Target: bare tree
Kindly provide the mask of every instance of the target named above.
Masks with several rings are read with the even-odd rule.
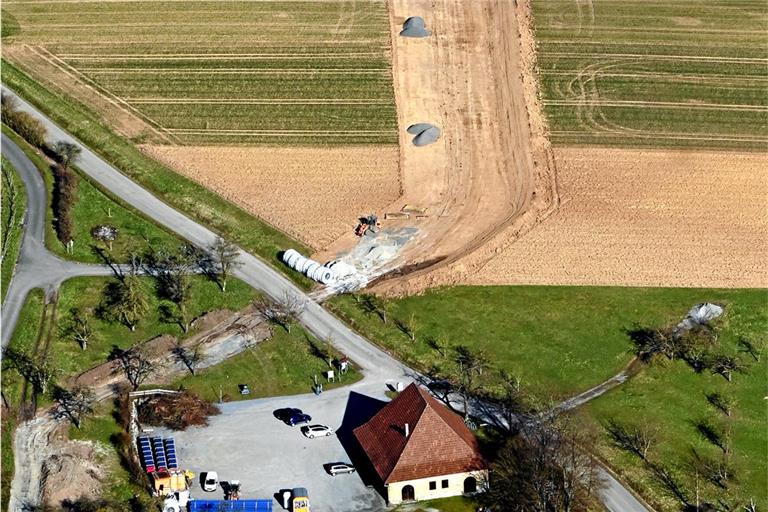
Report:
[[[704,456],[694,450],[692,455],[691,466],[697,475],[702,475],[713,484],[724,490],[727,489],[734,477],[733,470],[729,462],[729,457],[725,454],[718,459]]]
[[[521,512],[581,511],[596,508],[598,494],[603,484],[599,477],[597,463],[588,451],[593,440],[591,436],[583,435],[564,424],[546,422],[537,425],[524,435],[513,436],[498,453],[497,459],[491,467],[491,479],[493,483],[482,499],[494,510]]]
[[[226,292],[227,280],[229,275],[238,267],[242,264],[238,259],[239,255],[238,248],[232,243],[220,237],[208,248],[216,261],[220,285],[222,292]]]
[[[446,339],[442,337],[429,336],[424,339],[429,347],[437,351],[443,358],[447,357],[447,352],[449,347],[449,343]]]
[[[53,149],[61,165],[65,171],[69,169],[69,166],[77,160],[82,152],[81,148],[75,144],[64,141],[59,141],[54,144]]]
[[[305,306],[304,300],[299,296],[288,291],[286,291],[281,299],[277,301],[261,300],[255,302],[254,305],[257,311],[268,321],[283,328],[290,333],[292,324],[302,312]]]
[[[394,319],[395,326],[412,342],[415,342],[416,338],[416,322],[415,315],[411,314],[410,318],[407,322],[397,318]]]
[[[17,370],[21,376],[25,378],[32,386],[36,393],[46,393],[49,385],[59,370],[48,362],[46,359],[36,360],[27,353],[8,347],[4,348],[4,367],[8,369],[12,368]]]
[[[205,357],[201,350],[201,344],[197,344],[192,348],[184,346],[181,342],[176,342],[172,350],[172,352],[178,361],[185,365],[192,375],[195,375],[196,370],[205,359]]]
[[[368,294],[363,294],[359,302],[360,306],[364,313],[369,314],[376,314],[384,324],[387,324],[388,318],[386,304],[384,300],[374,295]]]
[[[171,301],[176,307],[178,311],[177,320],[184,333],[188,333],[192,319],[188,309],[191,296],[191,270],[195,261],[194,253],[182,246],[178,251],[172,252],[164,250],[154,251],[148,258],[148,263],[156,280],[158,293],[161,298]]]
[[[159,369],[159,364],[151,360],[147,354],[145,348],[140,345],[124,350],[114,346],[110,355],[109,360],[114,360],[118,362],[127,379],[132,386],[134,391],[138,389],[144,381]]]
[[[521,379],[501,369],[498,374],[501,391],[496,404],[509,432],[514,430],[521,417],[528,415],[532,409],[521,387]]]
[[[84,309],[76,307],[70,310],[70,320],[64,327],[64,334],[75,340],[80,346],[82,350],[86,350],[88,342],[94,337],[95,333],[91,321],[92,310]]]
[[[713,374],[717,374],[723,376],[727,381],[732,382],[732,374],[735,372],[744,372],[746,368],[745,366],[738,358],[724,354],[718,354],[713,356],[709,365]]]
[[[457,390],[463,399],[464,413],[465,420],[469,418],[469,399],[479,388],[479,379],[490,366],[489,362],[484,352],[480,351],[475,352],[465,345],[460,345],[455,348],[455,355],[454,362],[456,366],[458,385]]]
[[[612,418],[605,427],[612,440],[618,447],[635,454],[644,460],[647,460],[649,450],[656,441],[658,436],[658,429],[647,424],[637,425],[629,425],[620,423]]]
[[[741,352],[745,352],[751,356],[755,362],[760,362],[761,355],[765,348],[765,341],[758,342],[757,346],[748,339],[744,337],[739,337],[738,343]]]
[[[149,306],[143,284],[135,273],[132,272],[126,275],[121,275],[115,280],[108,283],[104,290],[104,295],[100,308],[104,315],[113,318],[127,326],[131,331],[135,331],[139,322],[149,310]]]
[[[727,416],[731,417],[737,401],[731,396],[717,392],[707,393],[706,396],[707,401],[715,408]]]
[[[68,418],[76,428],[80,429],[82,421],[85,417],[93,412],[93,405],[95,401],[95,395],[91,389],[83,386],[77,386],[71,390],[60,387],[55,388],[53,394],[53,398],[56,403],[56,407],[53,412],[54,417],[59,418]]]

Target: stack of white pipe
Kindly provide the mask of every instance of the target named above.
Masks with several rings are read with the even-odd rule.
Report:
[[[293,249],[289,249],[283,253],[283,261],[290,267],[312,279],[323,284],[330,284],[336,281],[337,277],[335,272],[329,268],[315,261],[303,256],[297,251]]]

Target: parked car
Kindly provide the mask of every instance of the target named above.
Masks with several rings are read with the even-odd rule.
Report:
[[[311,439],[315,437],[324,436],[331,436],[335,431],[328,426],[316,424],[302,427],[302,433],[307,437]]]
[[[290,416],[286,422],[288,425],[293,426],[311,423],[312,418],[308,415],[301,412],[299,412]]]
[[[202,486],[203,490],[207,492],[212,492],[217,490],[218,484],[218,477],[217,472],[213,471],[209,471],[211,472],[206,472],[204,477]]]
[[[329,466],[328,471],[332,476],[336,476],[338,474],[350,474],[355,472],[356,470],[352,464],[346,463],[334,463]]]
[[[300,414],[303,412],[299,409],[295,408],[282,408],[274,411],[274,416],[282,422],[287,423],[290,417],[296,414]]]

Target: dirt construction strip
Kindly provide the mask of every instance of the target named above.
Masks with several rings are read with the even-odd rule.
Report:
[[[417,227],[420,231],[418,242],[406,247],[401,257],[403,263],[415,268],[424,262],[448,263],[481,246],[495,234],[517,221],[521,231],[532,225],[557,202],[553,161],[548,157],[544,123],[537,100],[535,83],[523,74],[531,76],[534,63],[533,41],[529,33],[521,34],[515,3],[503,0],[476,2],[460,0],[394,0],[389,4],[393,43],[393,72],[400,133],[400,164],[403,194],[387,211],[397,211],[407,204],[427,209],[427,216],[418,220],[401,221],[402,225]],[[434,124],[442,130],[441,138],[431,146],[415,147],[405,130],[409,125],[422,122]],[[408,16],[422,16],[433,35],[425,38],[404,38],[397,35]],[[355,241],[346,236],[317,258],[331,259]],[[406,292],[409,284],[397,279],[385,286]],[[529,21],[521,7],[521,25],[526,32]]]

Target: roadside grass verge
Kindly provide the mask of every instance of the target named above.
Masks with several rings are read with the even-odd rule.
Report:
[[[7,510],[10,488],[14,473],[14,432],[19,419],[19,411],[23,389],[23,380],[16,371],[7,370],[7,361],[3,357],[0,377],[3,401],[2,408],[2,430],[0,452],[1,471],[2,475],[0,479],[0,499],[3,505],[3,510]],[[8,346],[27,352],[32,350],[41,328],[41,323],[44,306],[44,296],[41,290],[37,289],[30,292],[20,314],[16,330]]]
[[[0,279],[2,289],[0,296],[4,301],[6,292],[15,268],[21,246],[23,230],[22,225],[25,213],[27,200],[24,185],[13,166],[3,156],[2,161],[2,193],[0,197],[1,204],[0,209],[0,217],[2,224],[0,231],[2,239],[2,259]]]
[[[183,387],[212,402],[218,402],[220,388],[226,401],[308,393],[312,392],[313,377],[317,376],[318,382],[323,384],[324,390],[351,384],[363,377],[353,366],[343,377],[336,371],[337,382],[327,382],[322,373],[329,369],[327,362],[313,353],[310,341],[316,345],[322,344],[299,326],[294,326],[289,334],[282,329],[275,329],[271,338],[258,343],[244,352],[212,367],[198,371],[195,375],[187,375],[175,381],[172,388]],[[247,384],[250,390],[250,395],[240,395],[238,384]]]
[[[704,473],[697,475],[701,500],[715,502],[720,498],[734,505],[745,506],[752,497],[758,505],[768,503],[768,488],[765,483],[768,472],[768,411],[764,400],[768,378],[768,355],[764,351],[757,362],[737,344],[740,337],[756,343],[768,343],[768,291],[735,291],[719,294],[726,302],[726,317],[719,323],[718,334],[720,350],[738,356],[747,366],[746,373],[735,373],[732,382],[710,372],[696,373],[682,361],[657,360],[623,385],[587,404],[576,412],[577,418],[601,432],[598,448],[600,456],[653,505],[658,510],[672,510],[680,506],[640,458],[618,448],[611,440],[604,427],[610,419],[626,425],[649,426],[658,430],[658,439],[649,452],[648,459],[674,472],[691,501],[695,499],[697,476],[693,469],[694,452],[717,462],[722,458],[722,450],[706,439],[698,429],[698,424],[709,424],[717,431],[724,432],[728,424],[732,430],[730,461],[734,478],[725,490],[711,483]],[[735,399],[734,411],[730,419],[708,403],[706,395],[716,392]]]
[[[140,152],[131,142],[115,133],[87,106],[49,91],[13,65],[3,60],[3,82],[102,157],[126,175],[175,208],[228,239],[237,243],[246,250],[261,257],[304,289],[310,289],[313,282],[304,276],[289,270],[277,257],[281,251],[292,248],[306,254],[310,253],[309,248],[280,231],[251,215],[200,185],[176,173]]]
[[[180,241],[177,237],[135,211],[107,193],[74,166],[72,169],[78,177],[77,198],[73,211],[74,228],[73,233],[74,244],[72,254],[67,253],[63,244],[57,239],[53,226],[53,212],[50,206],[54,186],[50,163],[30,145],[5,125],[2,132],[13,139],[38,169],[46,185],[48,197],[46,211],[45,242],[48,249],[61,258],[90,263],[105,263],[104,259],[94,249],[100,249],[109,258],[117,262],[128,262],[132,252],[141,254],[151,248],[168,247],[178,245]],[[90,232],[94,226],[106,224],[117,227],[119,235],[110,252],[106,245],[93,239]]]
[[[766,5],[747,0],[680,1],[676,2],[630,3],[619,0],[605,0],[585,4],[568,0],[533,0],[533,7],[539,79],[553,143],[563,145],[645,146],[695,148],[764,149],[768,140],[768,99],[764,93],[768,75],[764,49],[768,41],[764,25]]]

